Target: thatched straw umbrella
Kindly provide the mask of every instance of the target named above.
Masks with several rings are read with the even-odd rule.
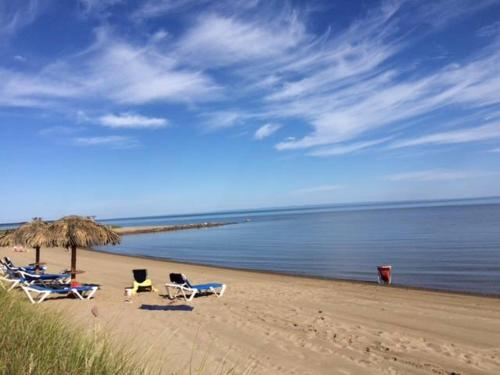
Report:
[[[113,244],[112,245],[120,243],[120,236],[109,227],[95,222],[92,218],[77,216],[68,216],[56,221],[50,225],[51,238],[53,246],[63,247],[71,249],[71,280],[74,284],[76,277],[76,268],[77,248],[87,248],[92,246]]]
[[[0,246],[12,246],[19,245],[31,247],[36,250],[35,260],[36,270],[38,271],[40,267],[40,247],[50,247],[52,243],[48,224],[44,222],[41,218],[34,218],[31,222],[25,223],[16,230],[12,230],[4,234],[0,239]]]

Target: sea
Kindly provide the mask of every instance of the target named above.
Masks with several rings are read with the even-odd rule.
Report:
[[[500,295],[500,197],[482,199],[328,205],[224,212],[201,214],[124,218],[100,220],[104,223],[123,227],[212,222],[229,223],[222,227],[123,236],[121,245],[101,247],[97,250],[121,254],[152,257],[192,263],[324,278],[377,282],[377,265],[392,265],[392,280],[395,285],[453,291]],[[176,271],[170,268],[165,274]]]
[[[210,222],[232,223],[223,227],[123,236],[121,245],[99,248],[109,252],[169,259],[184,262],[325,278],[377,282],[377,265],[392,265],[392,282],[396,285],[453,291],[500,295],[500,198],[485,199],[329,205],[226,212],[173,216],[142,217],[107,220],[103,222],[124,227]]]

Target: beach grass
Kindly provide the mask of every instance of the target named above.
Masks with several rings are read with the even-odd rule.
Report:
[[[70,326],[60,315],[46,311],[20,300],[15,293],[8,293],[0,288],[0,374],[44,374],[51,373],[74,374],[144,374],[148,372],[135,362],[133,354],[113,347],[103,338],[89,337],[85,335],[78,329]]]

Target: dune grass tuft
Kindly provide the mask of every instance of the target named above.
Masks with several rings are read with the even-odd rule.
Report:
[[[103,339],[96,340],[71,327],[57,314],[47,312],[18,299],[14,293],[8,293],[0,288],[0,374],[46,374],[50,373],[73,374],[143,374],[147,372],[135,363],[132,356],[125,352],[112,347]]]

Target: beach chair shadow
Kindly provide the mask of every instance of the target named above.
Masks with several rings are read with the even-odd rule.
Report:
[[[139,309],[152,311],[193,311],[194,307],[186,305],[154,305],[142,304],[139,308]]]
[[[173,302],[180,301],[186,301],[186,299],[182,294],[176,295],[170,295],[170,296],[166,293],[164,294],[159,294],[159,297],[166,298],[167,298]],[[197,299],[201,297],[205,297],[208,296],[214,293],[206,292],[200,292],[196,294],[190,299],[187,299],[188,302],[194,300],[192,299]]]

